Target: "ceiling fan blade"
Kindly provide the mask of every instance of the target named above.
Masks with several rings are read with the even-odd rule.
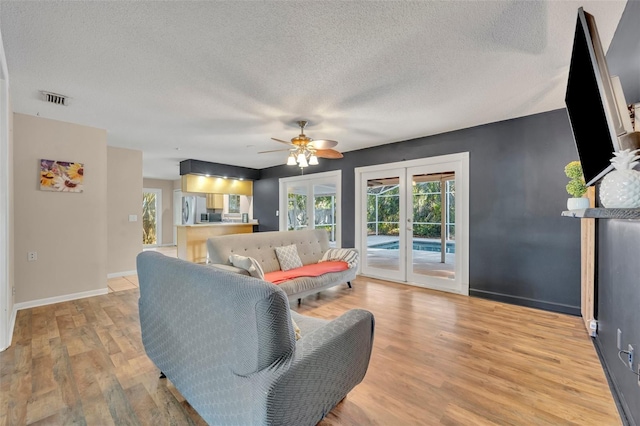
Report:
[[[290,141],[286,141],[275,138],[271,138],[272,140],[282,143],[289,145],[293,145],[292,144]]]
[[[319,149],[317,150],[316,151],[316,156],[320,158],[332,159],[336,159],[343,158],[343,154],[333,149]]]
[[[289,151],[292,149],[280,149],[276,150],[271,150],[258,152],[258,154],[268,153],[277,152]]]
[[[332,140],[328,140],[320,139],[318,140],[313,140],[311,143],[315,149],[321,150],[328,149],[335,147],[338,143],[339,142]]]

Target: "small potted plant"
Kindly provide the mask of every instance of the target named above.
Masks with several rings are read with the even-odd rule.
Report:
[[[584,197],[583,197],[587,190],[580,161],[572,161],[566,165],[564,170],[566,175],[570,180],[566,187],[567,193],[573,197],[568,199],[567,206],[568,210],[585,209],[589,207],[589,199]]]

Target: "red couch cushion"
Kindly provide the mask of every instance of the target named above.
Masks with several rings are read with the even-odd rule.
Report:
[[[264,280],[274,284],[278,284],[299,277],[316,277],[327,273],[344,271],[348,269],[347,263],[342,261],[328,261],[319,263],[306,265],[298,268],[285,271],[276,271],[264,274]]]

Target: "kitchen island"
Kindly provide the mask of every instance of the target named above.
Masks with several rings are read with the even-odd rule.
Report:
[[[206,242],[208,238],[216,236],[245,233],[253,233],[254,227],[258,225],[258,221],[246,223],[234,222],[225,222],[203,223],[191,225],[177,225],[177,252],[178,258],[197,263],[206,263],[207,259],[207,253]]]

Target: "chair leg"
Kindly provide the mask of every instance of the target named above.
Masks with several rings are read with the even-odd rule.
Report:
[[[352,288],[352,285],[350,281],[348,281],[347,284],[348,284],[348,288]]]
[[[298,298],[298,305],[302,304],[301,303],[301,298]]]
[[[162,379],[166,378],[166,376],[161,370],[159,378]]]

